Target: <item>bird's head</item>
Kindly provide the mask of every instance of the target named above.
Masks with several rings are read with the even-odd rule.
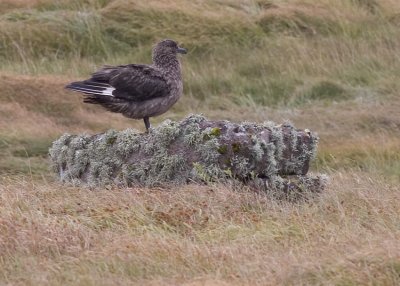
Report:
[[[175,55],[179,53],[182,54],[186,54],[187,50],[183,48],[178,46],[178,44],[174,41],[169,39],[165,39],[155,45],[153,49],[153,57],[160,55]]]

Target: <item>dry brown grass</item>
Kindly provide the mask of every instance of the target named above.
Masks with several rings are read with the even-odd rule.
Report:
[[[366,173],[338,173],[332,176],[330,187],[320,198],[305,204],[293,204],[274,201],[245,190],[234,190],[226,186],[188,186],[174,190],[118,189],[93,191],[62,186],[54,183],[34,182],[24,179],[2,178],[0,190],[0,281],[13,284],[113,285],[124,285],[133,283],[153,285],[157,284],[172,285],[188,283],[195,285],[210,285],[227,283],[255,285],[303,285],[314,284],[323,285],[342,284],[351,285],[370,284],[393,285],[400,282],[400,253],[398,248],[400,211],[398,207],[400,189]]]
[[[88,0],[60,1],[40,0],[8,0],[0,2],[0,42],[5,48],[0,53],[0,284],[13,285],[318,285],[400,285],[400,210],[399,206],[400,154],[400,111],[398,71],[400,67],[398,25],[400,2],[395,0],[275,0],[168,1]],[[63,86],[70,81],[82,78],[103,63],[112,64],[149,61],[148,50],[153,39],[171,35],[192,49],[184,60],[185,94],[172,110],[152,121],[154,125],[168,118],[177,120],[190,113],[202,113],[211,118],[238,121],[292,121],[296,127],[317,131],[321,138],[318,156],[312,171],[327,172],[331,178],[328,188],[319,198],[296,204],[277,200],[229,185],[186,186],[175,189],[79,189],[59,184],[49,170],[47,156],[49,144],[62,133],[101,132],[110,128],[121,129],[132,127],[143,130],[143,123],[106,112],[97,106],[83,105],[80,95],[64,91]],[[125,37],[110,37],[121,29]],[[161,29],[155,20],[160,18]],[[103,18],[103,26],[96,25]]]

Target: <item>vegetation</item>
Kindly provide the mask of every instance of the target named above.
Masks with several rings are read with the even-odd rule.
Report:
[[[399,52],[400,2],[393,0],[237,0],[174,1],[153,0],[2,0],[0,8],[0,284],[60,284],[64,285],[157,284],[228,285],[232,284],[339,285],[394,285],[400,283],[399,220],[400,143]],[[167,118],[179,120],[191,113],[203,113],[209,118],[261,122],[290,120],[295,126],[318,132],[320,137],[319,152],[312,170],[329,174],[330,183],[325,193],[307,202],[294,204],[232,185],[187,186],[176,189],[107,189],[91,190],[66,186],[59,183],[50,171],[47,151],[53,141],[65,133],[97,133],[111,129],[142,128],[142,122],[127,119],[94,106],[83,105],[79,96],[65,91],[62,87],[70,81],[82,78],[103,64],[149,62],[152,43],[167,37],[177,40],[191,51],[182,58],[184,74],[184,96],[171,111],[155,120],[156,125]]]
[[[120,132],[112,130],[94,136],[65,134],[53,143],[49,151],[50,161],[54,171],[62,182],[68,182],[76,186],[103,187],[109,185],[116,185],[122,187],[138,186],[149,187],[173,187],[188,183],[223,182],[235,180],[248,186],[256,184],[258,191],[268,191],[280,193],[280,196],[294,197],[300,193],[320,193],[325,186],[326,176],[306,177],[310,161],[316,157],[318,138],[313,133],[300,130],[289,124],[278,125],[270,121],[261,124],[249,123],[236,124],[228,121],[210,121],[200,115],[191,115],[179,122],[167,120],[158,126],[152,128],[150,133],[141,133],[133,129],[127,129]],[[294,174],[299,179],[299,185],[294,182]]]

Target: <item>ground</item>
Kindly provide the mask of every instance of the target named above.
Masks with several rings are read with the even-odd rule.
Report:
[[[0,2],[0,284],[11,285],[177,285],[396,285],[400,283],[400,187],[400,80],[399,34],[400,4],[393,0],[353,0],[194,1],[90,0],[59,1],[39,0],[21,0]],[[330,184],[321,195],[306,202],[277,201],[261,193],[220,184],[182,186],[175,189],[114,188],[89,190],[60,184],[49,168],[48,146],[63,133],[99,133],[111,128],[119,130],[129,127],[144,130],[143,123],[105,112],[100,107],[84,105],[79,95],[62,89],[68,82],[83,78],[103,64],[149,62],[151,45],[158,40],[167,37],[177,39],[190,52],[182,58],[184,81],[184,95],[171,111],[153,120],[155,125],[168,118],[178,120],[190,113],[202,113],[209,118],[260,122],[271,120],[280,123],[288,119],[297,127],[317,131],[320,137],[319,151],[310,171],[329,174]]]

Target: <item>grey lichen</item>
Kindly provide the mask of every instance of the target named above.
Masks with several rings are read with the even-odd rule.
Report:
[[[268,162],[265,167],[263,171],[263,175],[268,176],[272,176],[276,174],[277,172],[277,162],[282,158],[277,158],[275,154],[276,152],[276,145],[272,143],[269,143],[265,145],[266,162]]]
[[[283,151],[285,147],[283,139],[283,133],[282,128],[278,125],[271,121],[266,121],[268,122],[264,122],[263,126],[267,128],[271,133],[270,134],[271,142],[273,142],[276,148],[275,149],[275,155],[277,158],[281,158],[282,156]]]
[[[252,152],[253,157],[256,162],[257,162],[261,161],[265,152],[264,151],[266,145],[265,141],[261,139],[261,140],[259,139],[255,136],[253,136],[252,141],[253,141]]]
[[[238,125],[227,121],[209,121],[201,115],[192,115],[179,122],[166,120],[147,134],[142,134],[133,129],[120,131],[110,130],[105,133],[91,136],[86,134],[78,135],[65,134],[55,141],[49,152],[54,169],[62,181],[74,184],[91,186],[114,185],[162,186],[183,184],[192,181],[211,181],[233,179],[243,180],[268,178],[269,189],[279,189],[285,186],[284,181],[278,174],[300,174],[308,169],[308,161],[315,156],[318,140],[314,134],[296,130],[292,125],[281,126],[271,122],[260,124],[246,122]],[[309,184],[301,182],[305,186],[309,188]]]
[[[116,148],[117,154],[122,157],[126,158],[134,152],[138,151],[140,147],[140,135],[133,129],[127,129],[120,132],[115,143],[117,145]]]

